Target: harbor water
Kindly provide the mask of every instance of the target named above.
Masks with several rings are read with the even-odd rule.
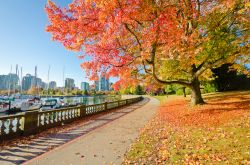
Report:
[[[100,96],[70,96],[62,97],[64,98],[57,96],[59,97],[41,97],[42,102],[43,101],[50,98],[59,98],[63,99],[64,102],[68,105],[80,104],[83,105],[89,105],[100,104],[105,102],[109,102],[116,101],[122,98],[119,96],[110,96],[102,95]],[[12,113],[6,112],[2,112],[1,111],[0,116],[6,116],[15,114],[26,113],[24,112],[10,112]],[[14,103],[11,104],[13,104],[27,100],[25,99],[15,99]]]

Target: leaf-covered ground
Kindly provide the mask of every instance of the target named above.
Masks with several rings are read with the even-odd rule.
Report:
[[[143,128],[140,136],[130,149],[125,156],[123,164],[250,164],[250,122],[249,118],[250,112],[250,92],[233,92],[229,93],[220,93],[205,95],[204,97],[207,104],[201,106],[193,107],[189,106],[188,100],[181,97],[167,98],[160,97],[161,103],[162,103],[157,115],[154,119]]]

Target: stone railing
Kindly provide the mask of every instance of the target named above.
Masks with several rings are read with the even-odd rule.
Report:
[[[6,116],[0,117],[0,142],[18,137],[23,136],[34,134],[42,131],[46,129],[50,128],[77,120],[86,116],[95,114],[104,111],[124,106],[141,101],[144,97],[139,97],[135,98],[128,99],[111,102],[106,102],[101,104],[91,105],[86,106],[84,105],[73,107],[58,109],[51,110],[37,111],[27,112],[22,114]]]

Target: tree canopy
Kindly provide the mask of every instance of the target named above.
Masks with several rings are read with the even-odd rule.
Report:
[[[140,83],[157,84],[179,84],[191,88],[192,92],[192,104],[204,103],[200,93],[199,80],[203,78],[207,79],[212,75],[210,69],[232,61],[237,63],[237,68],[242,63],[249,63],[249,11],[250,3],[245,0],[75,0],[66,8],[61,8],[57,6],[51,1],[49,1],[46,9],[50,23],[46,30],[52,34],[53,40],[59,41],[69,50],[85,52],[80,57],[90,56],[92,60],[83,62],[81,66],[85,69],[90,79],[95,79],[98,73],[105,72],[107,76],[117,76],[121,79],[113,85],[115,89],[123,86]]]

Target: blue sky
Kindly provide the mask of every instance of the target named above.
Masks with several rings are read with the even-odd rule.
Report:
[[[0,48],[0,74],[6,74],[10,72],[11,64],[13,67],[13,71],[16,64],[23,67],[23,74],[29,73],[34,74],[34,68],[36,64],[38,67],[38,76],[47,82],[47,76],[49,65],[51,66],[50,73],[50,81],[55,80],[60,87],[63,82],[63,67],[65,67],[65,78],[68,77],[75,79],[76,84],[78,87],[81,81],[88,81],[84,72],[80,67],[81,62],[76,56],[81,54],[68,51],[58,42],[51,41],[51,35],[44,30],[48,22],[47,16],[44,10],[47,0],[8,0],[6,1],[2,1],[0,5],[0,36],[1,41]],[[73,0],[54,0],[55,3],[61,6],[66,6]]]

